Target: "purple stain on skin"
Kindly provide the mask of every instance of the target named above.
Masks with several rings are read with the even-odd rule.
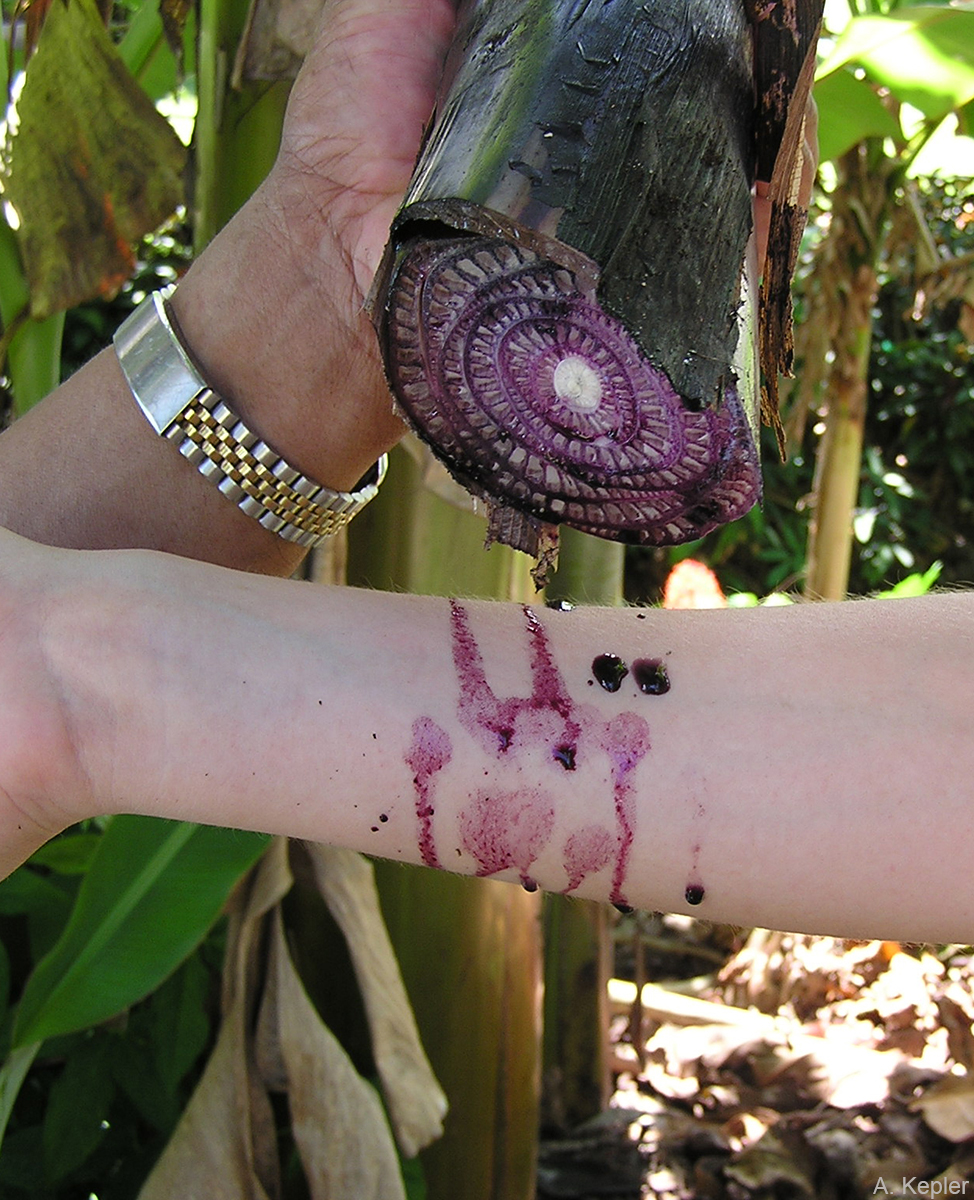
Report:
[[[665,664],[660,659],[640,659],[633,663],[632,671],[634,680],[643,694],[658,696],[669,692],[671,685]]]
[[[574,716],[574,706],[551,652],[546,632],[536,614],[526,605],[523,609],[531,650],[532,693],[527,697],[498,698],[487,682],[482,655],[470,628],[468,612],[461,604],[451,600],[451,623],[454,664],[461,687],[459,715],[462,724],[487,750],[500,756],[506,754],[518,739],[543,742],[551,737],[555,747],[576,748],[581,728]],[[567,769],[571,769],[560,756],[557,760]]]
[[[565,842],[563,859],[570,892],[577,888],[585,877],[607,867],[615,857],[610,898],[619,908],[628,906],[623,890],[637,823],[633,775],[650,748],[649,726],[640,715],[624,711],[605,721],[594,706],[574,704],[553,656],[548,635],[536,612],[526,605],[522,609],[529,649],[531,688],[529,696],[498,697],[488,682],[480,646],[473,634],[467,609],[456,600],[450,600],[451,653],[459,685],[458,718],[461,725],[492,758],[517,763],[525,752],[543,750],[552,768],[571,773],[590,763],[594,750],[608,756],[615,828],[594,822],[572,833]],[[459,815],[459,836],[464,849],[476,860],[480,876],[516,868],[526,885],[533,882],[527,870],[551,839],[556,809],[545,792],[522,788],[506,791],[495,788],[473,792],[469,804]],[[405,760],[413,772],[421,858],[427,866],[441,866],[433,837],[433,778],[452,758],[450,736],[427,716],[414,722],[412,746]],[[617,659],[624,678],[626,665]]]
[[[688,883],[684,895],[686,902],[691,905],[699,905],[705,897],[705,888],[699,881],[699,862],[701,850],[701,843],[698,839],[691,847],[691,869],[690,874],[692,882]],[[706,810],[704,804],[698,800],[695,805],[694,812],[694,823],[700,823],[706,819]]]
[[[564,851],[564,867],[569,879],[565,892],[574,891],[582,882],[587,875],[595,873],[607,866],[616,850],[616,840],[608,829],[601,825],[589,825],[570,835],[565,844]]]
[[[603,739],[603,748],[609,756],[612,767],[615,810],[618,828],[618,847],[610,900],[617,905],[627,903],[622,891],[635,832],[635,805],[631,775],[650,748],[649,727],[645,720],[633,713],[623,712],[614,717],[606,724]]]
[[[547,844],[553,831],[555,815],[553,802],[542,791],[511,792],[494,792],[481,789],[468,807],[460,813],[459,826],[462,847],[478,862],[478,876],[488,876],[514,867],[519,871],[522,883],[532,882],[527,870]]]
[[[419,847],[423,863],[431,867],[440,867],[432,827],[432,821],[435,810],[432,800],[432,778],[452,759],[452,744],[448,734],[429,717],[419,717],[413,722],[411,746],[406,756],[406,762],[412,771],[416,798],[416,811],[419,824]]]

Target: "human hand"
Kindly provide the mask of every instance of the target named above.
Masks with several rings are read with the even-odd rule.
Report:
[[[453,0],[327,0],[317,39],[292,90],[278,159],[264,184],[204,254],[176,292],[172,306],[210,385],[233,400],[241,416],[296,467],[331,487],[351,489],[380,454],[401,437],[404,427],[393,411],[365,301],[395,211],[408,182],[433,105],[440,69],[454,26]]]
[[[288,195],[290,230],[295,242],[313,251],[325,227],[343,253],[361,298],[367,293],[387,239],[388,230],[414,168],[424,127],[431,117],[442,63],[455,25],[453,0],[327,0],[318,38],[299,75],[291,95],[275,176]]]

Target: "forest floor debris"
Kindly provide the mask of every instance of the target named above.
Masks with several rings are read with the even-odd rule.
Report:
[[[542,1144],[538,1200],[649,1200],[854,1200],[874,1196],[974,1196],[974,951],[969,947],[920,948],[880,941],[854,942],[757,930],[746,933],[683,918],[636,914],[623,920],[617,940],[617,972],[631,976],[610,984],[612,1066],[615,1090],[610,1111],[567,1138]]]

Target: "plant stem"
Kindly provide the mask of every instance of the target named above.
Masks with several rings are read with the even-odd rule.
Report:
[[[19,323],[7,347],[6,368],[13,396],[14,416],[20,416],[57,386],[60,381],[60,361],[64,314],[58,313],[39,321],[29,317],[29,293],[14,232],[4,219],[0,218],[0,317],[5,333]]]
[[[450,1104],[443,1138],[422,1153],[429,1200],[534,1200],[539,1107],[542,968],[538,894],[529,894],[506,882],[456,876],[428,869],[376,862],[376,875],[386,920],[427,1053]],[[423,485],[416,461],[402,448],[394,453],[381,493],[349,530],[349,583],[429,594],[522,600],[534,600],[528,559],[499,544],[483,551],[486,528],[483,517],[450,504]]]
[[[853,542],[853,518],[858,498],[867,401],[873,314],[878,288],[877,272],[885,241],[898,163],[876,153],[875,139],[865,139],[841,158],[829,232],[821,253],[820,268],[831,330],[834,359],[828,382],[825,430],[818,450],[813,492],[806,575],[806,594],[815,599],[837,600],[846,597]]]
[[[197,169],[195,195],[194,241],[199,252],[262,182],[276,157],[290,84],[250,85],[237,91],[229,87],[230,70],[246,18],[246,5],[236,0],[201,0],[197,81],[199,106],[196,125]]]

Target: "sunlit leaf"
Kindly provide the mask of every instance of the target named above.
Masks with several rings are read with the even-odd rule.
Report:
[[[902,8],[889,15],[866,15],[851,21],[837,40],[833,51],[818,70],[820,80],[850,63],[861,65],[873,81],[890,89],[896,99],[910,103],[931,118],[938,118],[974,99],[974,11],[942,5]]]
[[[82,885],[66,928],[51,952],[38,964],[25,987],[14,1031],[15,1046],[84,1028],[114,1015],[158,986],[199,942],[214,921],[234,884],[261,854],[268,840],[260,835],[133,816],[119,816],[110,823]]]
[[[856,78],[850,70],[840,69],[819,80],[814,87],[814,96],[819,112],[819,148],[822,162],[837,158],[864,138],[872,136],[902,138],[900,126],[867,81]]]
[[[910,575],[891,588],[880,593],[877,598],[896,598],[913,597],[925,595],[934,587],[943,569],[943,563],[937,560],[927,571]]]
[[[925,143],[910,164],[907,174],[910,178],[929,178],[935,176],[944,180],[950,179],[967,180],[974,176],[974,138],[961,131],[958,115],[950,114],[941,123]]]
[[[181,202],[184,148],[125,67],[102,24],[92,0],[71,0],[51,6],[17,106],[19,125],[6,154],[4,183],[7,198],[20,217],[19,242],[30,290],[31,316],[43,317],[93,297],[114,295],[134,267],[132,243],[161,224]]]

